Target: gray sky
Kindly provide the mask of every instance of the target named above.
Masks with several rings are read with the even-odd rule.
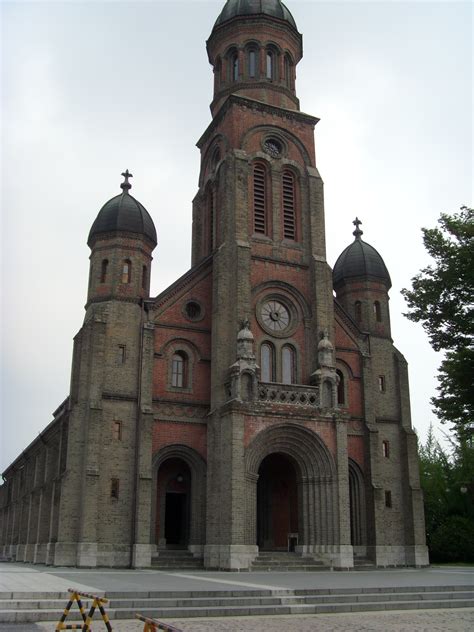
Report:
[[[50,421],[52,412],[68,394],[73,336],[81,326],[87,286],[89,248],[86,244],[88,231],[103,203],[120,192],[121,172],[128,167],[134,175],[132,194],[143,203],[153,217],[159,235],[152,273],[152,295],[162,290],[190,267],[191,201],[197,190],[199,153],[194,144],[210,122],[209,104],[212,97],[212,71],[207,61],[205,42],[225,0],[154,2],[2,2],[2,23],[2,268],[1,467],[2,471]],[[304,40],[304,56],[297,69],[297,91],[303,111],[321,118],[316,128],[317,163],[325,183],[328,260],[332,266],[340,252],[352,241],[352,221],[357,214],[363,220],[364,239],[380,251],[392,277],[391,310],[393,339],[409,361],[413,423],[423,439],[433,417],[428,400],[435,392],[435,374],[441,358],[431,350],[422,328],[400,316],[405,307],[400,291],[428,260],[421,241],[421,226],[434,226],[441,211],[452,212],[472,203],[472,11],[471,2],[330,2],[287,0]]]

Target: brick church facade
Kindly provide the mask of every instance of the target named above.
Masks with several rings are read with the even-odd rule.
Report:
[[[70,393],[44,431],[5,471],[1,495],[1,553],[19,561],[76,566],[146,567],[171,548],[188,550],[208,568],[249,569],[263,550],[288,551],[334,568],[350,568],[359,557],[379,566],[428,564],[415,434],[411,426],[407,364],[391,340],[389,305],[390,276],[379,253],[363,240],[359,220],[355,221],[354,239],[331,269],[326,261],[323,185],[315,160],[314,128],[319,120],[301,112],[295,89],[295,69],[302,56],[302,38],[288,9],[278,0],[227,0],[206,44],[214,75],[212,121],[198,142],[201,155],[199,189],[193,202],[192,268],[156,298],[149,295],[152,254],[158,240],[150,213],[131,195],[130,173],[123,174],[122,192],[102,207],[89,233],[90,276],[84,324],[74,339]]]

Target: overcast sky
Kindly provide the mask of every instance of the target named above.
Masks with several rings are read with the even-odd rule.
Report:
[[[121,172],[127,168],[134,174],[132,194],[143,203],[154,219],[159,238],[152,270],[152,295],[163,290],[190,267],[191,201],[197,190],[199,155],[195,143],[209,123],[213,80],[204,44],[225,1],[77,2],[17,2],[2,2],[2,171],[2,265],[1,470],[5,469],[51,420],[51,412],[68,396],[72,342],[84,316],[89,260],[87,234],[102,204],[120,192]],[[428,402],[436,387],[435,375],[441,358],[431,350],[422,328],[400,315],[406,309],[400,291],[429,260],[423,248],[420,228],[434,226],[441,212],[454,212],[463,204],[472,205],[472,6],[470,2],[330,2],[287,0],[302,35],[305,54],[297,69],[297,91],[303,111],[322,119],[316,128],[317,163],[325,184],[328,261],[332,266],[340,252],[352,241],[352,221],[357,214],[363,222],[364,239],[381,252],[392,278],[391,311],[393,340],[409,361],[413,423],[423,440],[433,416]]]

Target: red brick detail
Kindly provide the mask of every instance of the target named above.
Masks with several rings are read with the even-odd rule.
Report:
[[[363,471],[365,470],[364,443],[364,436],[348,436],[348,457],[355,461],[360,467]]]
[[[152,451],[154,455],[162,448],[169,445],[179,444],[187,446],[193,449],[197,452],[207,461],[207,428],[206,424],[194,423],[185,423],[161,421],[155,421],[153,431],[153,436]]]

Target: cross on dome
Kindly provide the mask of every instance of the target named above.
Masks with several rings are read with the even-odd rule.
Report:
[[[130,189],[132,185],[129,182],[129,178],[133,177],[133,174],[130,173],[128,169],[126,169],[126,171],[121,173],[121,174],[125,179],[125,181],[120,185],[123,191],[124,190],[125,191]]]
[[[360,239],[360,238],[363,233],[363,232],[359,227],[362,223],[357,216],[353,222],[353,223],[356,227],[357,228],[353,231],[353,235],[354,235],[356,239]]]

